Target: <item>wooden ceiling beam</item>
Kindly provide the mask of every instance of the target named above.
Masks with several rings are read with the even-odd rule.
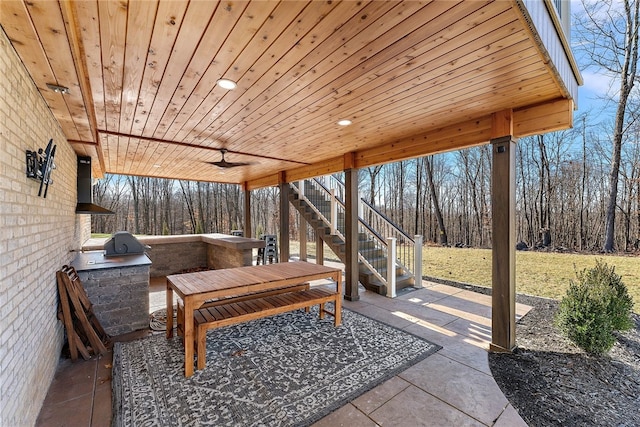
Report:
[[[261,188],[268,187],[277,186],[279,183],[279,173],[274,173],[276,174],[271,174],[260,178],[247,181],[244,182],[245,189],[250,191]]]
[[[344,155],[339,155],[339,156],[307,166],[305,166],[293,169],[287,171],[286,178],[287,182],[293,182],[317,176],[321,176],[343,171],[344,169]]]
[[[66,0],[60,2],[62,15],[64,19],[70,47],[71,53],[74,59],[74,63],[78,79],[78,86],[80,90],[80,94],[84,101],[84,108],[88,118],[89,132],[93,138],[93,143],[97,145],[96,156],[98,160],[98,164],[93,167],[94,176],[98,178],[102,178],[106,169],[105,164],[104,156],[100,146],[100,142],[97,132],[97,121],[95,115],[95,107],[91,87],[87,65],[85,61],[86,56],[82,42],[82,38],[79,32],[81,28],[77,22],[77,15],[70,2]]]
[[[494,139],[506,136],[513,136],[513,110],[507,109],[492,114],[492,120],[491,139]]]
[[[573,114],[575,105],[572,99],[558,99],[553,101],[517,110],[514,111],[514,136],[519,138],[554,131],[567,129],[569,127],[573,127]]]
[[[426,133],[370,149],[366,149],[342,155],[314,164],[293,169],[286,171],[286,182],[293,182],[317,176],[321,176],[343,171],[348,168],[360,168],[403,160],[487,143],[490,139],[491,131],[491,115],[484,118],[452,126],[443,127]],[[247,181],[247,188],[254,189],[278,184],[278,180],[269,176]]]
[[[310,165],[286,171],[286,182],[292,182],[316,176],[320,176],[343,171],[348,167],[361,168],[440,153],[485,144],[493,138],[508,135],[520,137],[556,130],[565,129],[567,121],[572,119],[573,104],[571,100],[561,99],[514,111],[508,109],[488,115],[479,119],[440,128],[391,143],[350,153]],[[278,184],[277,174],[275,178],[266,177],[248,181],[247,188],[254,189]]]
[[[490,141],[491,123],[490,115],[478,119],[439,128],[388,144],[368,149],[361,150],[356,153],[356,167],[361,168],[412,158],[420,157],[482,144]]]
[[[192,149],[197,149],[220,152],[223,147],[212,147],[187,143],[179,141],[173,141],[150,137],[125,134],[104,130],[98,130],[99,134],[118,137],[121,138],[129,138],[134,140],[138,140],[165,144],[189,148]],[[254,154],[226,149],[226,153],[236,154],[270,160],[274,160],[302,165],[309,165],[309,163],[293,160],[284,159],[270,156]]]

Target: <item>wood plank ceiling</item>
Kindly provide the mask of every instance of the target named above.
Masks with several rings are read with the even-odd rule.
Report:
[[[0,23],[77,153],[92,156],[95,176],[111,173],[247,184],[251,188],[342,170],[346,165],[360,167],[485,143],[490,139],[492,113],[513,109],[514,134],[521,136],[570,127],[573,104],[569,93],[547,62],[516,1],[223,1],[82,1],[2,0]],[[206,162],[219,160],[221,147],[228,150],[226,160],[250,165],[223,170]],[[229,91],[215,85],[223,77],[237,82],[237,89]],[[49,90],[47,82],[70,88],[66,96]],[[340,118],[352,120],[351,126],[338,126]]]

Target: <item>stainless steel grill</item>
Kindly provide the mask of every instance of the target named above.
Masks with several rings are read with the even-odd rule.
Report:
[[[131,233],[124,231],[120,231],[113,234],[109,240],[107,240],[104,246],[105,256],[117,256],[124,255],[143,254],[149,247],[143,244],[134,237]]]

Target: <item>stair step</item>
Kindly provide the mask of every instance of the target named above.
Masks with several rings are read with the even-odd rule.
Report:
[[[406,275],[396,277],[396,291],[409,287],[415,286],[415,282],[412,275]],[[368,282],[366,284],[361,281],[361,282],[366,289],[374,288],[377,289],[384,289],[383,295],[386,295],[386,285],[381,283],[374,275],[373,278]]]
[[[376,242],[372,240],[359,240],[358,243],[358,247],[362,249],[373,249],[377,248]]]
[[[364,259],[373,259],[382,258],[386,259],[386,255],[382,249],[378,248],[359,248],[359,252],[366,258]]]
[[[372,284],[362,285],[368,290],[374,292],[380,295],[386,295],[386,285],[378,283],[370,283]]]
[[[316,232],[342,262],[346,262],[346,245],[343,239],[336,235],[331,235],[331,228],[325,224],[316,212],[316,210],[328,218],[331,213],[331,201],[325,198],[325,193],[311,185],[305,184],[305,195],[310,202],[301,198],[295,193],[289,196],[290,202],[313,228]],[[358,251],[369,263],[377,267],[378,272],[382,277],[386,277],[386,255],[384,249],[380,247],[376,239],[363,232],[358,232]],[[377,278],[363,263],[359,262],[359,281],[367,290],[386,295],[386,285],[378,280]],[[414,282],[413,276],[403,275],[403,269],[397,266],[396,288],[401,289],[405,287],[413,286]],[[337,221],[338,230],[344,231],[345,227],[345,213],[339,211]],[[309,202],[316,204],[315,209]]]

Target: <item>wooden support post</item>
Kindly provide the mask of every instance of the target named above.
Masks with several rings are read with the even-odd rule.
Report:
[[[300,254],[299,259],[302,261],[307,261],[307,223],[302,214],[300,214],[299,240]]]
[[[513,135],[513,110],[507,109],[502,111],[498,112],[492,114],[492,121],[491,136],[492,140],[504,137]]]
[[[335,192],[333,187],[330,191],[331,208],[330,211],[330,224],[331,234],[333,235],[337,234],[338,228],[338,203]]]
[[[299,216],[300,221],[299,232],[299,240],[300,254],[299,259],[302,261],[307,261],[307,223],[304,216],[301,212]],[[300,200],[305,200],[305,189],[304,191],[305,183],[304,179],[303,180],[298,181],[298,193]]]
[[[515,149],[516,141],[509,135],[491,140],[493,154],[492,181],[492,190],[491,194],[492,204],[492,341],[490,347],[491,351],[500,352],[511,352],[516,346],[515,324],[515,247],[516,243],[515,226],[515,188],[516,184],[515,167]]]
[[[316,239],[316,264],[323,265],[324,265],[324,242],[323,240],[318,233],[316,229],[315,231]]]
[[[244,226],[243,236],[249,238],[253,237],[252,236],[251,211],[251,191],[247,189],[246,184],[244,187],[244,223],[243,228]]]
[[[279,252],[280,250],[279,262],[288,262],[290,253],[289,244],[289,232],[290,228],[289,223],[289,185],[286,183],[284,173],[281,173],[279,185],[280,193],[280,202],[279,206],[280,214],[280,237]]]
[[[390,298],[396,298],[396,255],[397,257],[396,248],[396,238],[392,237],[388,237],[386,240],[387,244],[387,275],[386,296]]]
[[[354,168],[345,169],[345,242],[346,255],[345,270],[345,299],[352,301],[359,300],[358,283],[359,277],[358,254],[358,220],[357,216],[358,210],[358,170]]]
[[[422,259],[423,239],[423,235],[414,235],[414,287],[418,288],[422,288]]]

